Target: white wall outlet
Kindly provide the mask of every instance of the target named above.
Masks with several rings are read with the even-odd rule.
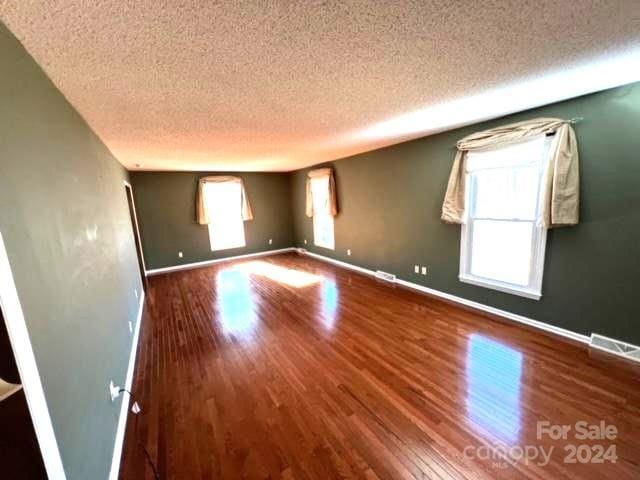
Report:
[[[417,275],[419,273],[420,269],[419,265],[415,265],[414,267],[414,271]]]
[[[270,240],[269,238],[268,242],[270,246],[272,243],[273,243],[271,238]]]
[[[183,252],[181,251],[178,252],[178,257],[181,258],[183,258]]]
[[[351,250],[349,249],[347,249],[347,255],[350,256],[351,256]]]
[[[119,397],[120,392],[120,387],[116,385],[115,386],[113,382],[111,379],[109,386],[109,391],[111,399],[112,403],[113,402]]]
[[[307,240],[305,238],[304,240],[304,244],[306,245],[307,244]]]
[[[422,265],[421,270],[422,275],[427,275],[427,267]]]
[[[134,290],[134,292],[135,298],[138,299],[138,291],[136,287]]]
[[[133,325],[131,321],[129,321],[128,324],[130,333],[133,333]]]

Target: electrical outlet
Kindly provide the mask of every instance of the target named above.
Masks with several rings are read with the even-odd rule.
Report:
[[[183,252],[181,251],[178,252],[178,257],[181,258],[183,258]]]
[[[131,321],[129,321],[128,324],[130,333],[133,333],[133,325]]]
[[[305,238],[304,240],[304,244],[306,245],[307,244],[307,240]]]
[[[427,267],[422,265],[421,270],[422,275],[427,275]]]
[[[115,386],[113,382],[111,379],[109,386],[109,391],[111,399],[112,403],[113,402],[119,397],[120,392],[120,387],[116,385]]]
[[[268,242],[270,246],[272,243],[272,239],[269,239]]]
[[[138,298],[138,291],[136,287],[134,290],[134,294],[136,298],[137,300]]]
[[[350,256],[351,256],[351,250],[349,249],[347,249],[347,255]]]
[[[414,268],[414,273],[418,274],[420,270],[420,269],[419,265],[415,265]]]

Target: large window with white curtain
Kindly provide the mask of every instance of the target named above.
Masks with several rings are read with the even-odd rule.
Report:
[[[334,218],[331,213],[330,208],[330,200],[329,196],[330,192],[329,184],[330,176],[315,177],[310,179],[313,205],[313,221],[314,245],[330,249],[335,249],[334,234]]]
[[[546,230],[543,225],[542,217],[546,170],[549,162],[552,137],[543,135],[533,139],[490,150],[468,152],[465,159],[466,211],[467,217],[462,229],[460,275],[462,281],[536,299],[540,298],[541,294],[546,238]]]
[[[242,184],[238,182],[227,182],[207,183],[204,188],[204,194],[210,219],[208,226],[210,244],[212,251],[242,247],[246,245],[243,219],[242,214]]]

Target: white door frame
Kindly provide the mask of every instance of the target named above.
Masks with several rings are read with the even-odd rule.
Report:
[[[8,256],[2,236],[0,231],[0,304],[23,387],[28,406],[47,474],[50,480],[66,480],[64,469],[42,385],[19,297],[15,285]]]
[[[128,189],[131,196],[131,200],[133,215],[132,219],[135,226],[134,241],[137,246],[137,252],[140,256],[140,258],[142,265],[142,275],[146,277],[146,265],[142,248],[141,238],[135,203],[132,186],[128,181],[123,181],[126,190]],[[128,198],[127,200],[127,207],[128,205]],[[126,195],[128,193],[125,191]]]

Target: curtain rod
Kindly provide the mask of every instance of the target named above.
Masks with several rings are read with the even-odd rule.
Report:
[[[567,120],[561,120],[564,122],[568,124],[573,125],[582,122],[584,119],[584,117],[573,117]],[[550,136],[555,134],[555,130],[551,130],[553,131],[547,131],[546,134]],[[459,149],[458,145],[459,141],[457,142],[456,143],[456,148]]]

